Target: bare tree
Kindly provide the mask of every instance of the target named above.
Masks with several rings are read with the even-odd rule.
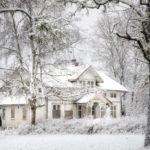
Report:
[[[18,75],[21,78],[17,78],[21,84],[23,91],[26,87],[28,91],[29,98],[28,98],[32,113],[31,124],[34,125],[36,124],[36,109],[40,106],[38,105],[37,88],[37,79],[39,79],[39,71],[40,69],[41,81],[42,83],[42,67],[44,66],[43,61],[46,57],[50,57],[53,52],[58,51],[62,51],[70,46],[76,41],[76,38],[71,37],[73,30],[70,26],[70,17],[64,15],[63,17],[64,5],[58,4],[54,1],[51,2],[46,0],[40,1],[36,0],[32,1],[28,0],[26,1],[17,1],[2,3],[2,8],[0,8],[0,14],[8,14],[12,20],[12,23],[14,34],[16,44],[15,47],[16,49],[13,51],[19,60],[21,68],[21,70],[14,64],[15,72],[17,68]],[[30,80],[27,84],[23,76],[27,73]],[[8,47],[3,46],[3,49],[13,49]],[[19,21],[15,18],[19,17]],[[68,45],[69,39],[70,41]],[[29,59],[28,57],[29,54]]]

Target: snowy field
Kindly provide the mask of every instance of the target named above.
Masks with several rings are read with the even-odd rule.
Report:
[[[18,135],[14,136],[0,136],[0,150],[143,150],[144,136],[145,135],[25,135],[21,136]]]

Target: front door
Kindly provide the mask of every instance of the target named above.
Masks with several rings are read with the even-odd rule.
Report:
[[[99,116],[99,108],[100,110],[98,103],[94,103],[92,107],[92,114],[93,118],[98,118]]]

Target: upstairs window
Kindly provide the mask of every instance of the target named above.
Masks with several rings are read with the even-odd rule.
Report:
[[[11,119],[15,119],[15,108],[13,106],[11,109]]]
[[[94,81],[91,81],[91,88],[94,88]]]
[[[81,87],[92,88],[96,87],[95,86],[95,82],[93,81],[80,81],[80,83]]]
[[[91,86],[91,82],[89,80],[87,83],[87,87],[90,88]]]
[[[117,94],[115,93],[111,93],[110,96],[112,98],[116,98],[117,96]]]

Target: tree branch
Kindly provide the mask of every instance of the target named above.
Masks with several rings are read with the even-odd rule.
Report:
[[[19,12],[23,13],[30,19],[32,19],[31,15],[29,13],[22,9],[18,8],[10,8],[6,9],[0,9],[0,13],[14,13]]]
[[[128,2],[123,0],[119,0],[119,2],[128,6],[134,10],[139,16],[142,16],[142,14],[135,8],[133,4],[131,4]]]
[[[0,47],[2,49],[6,49],[10,51],[12,51],[16,53],[18,52],[14,49],[1,46]]]
[[[139,39],[131,37],[129,34],[123,35],[118,34],[120,33],[116,33],[117,36],[124,39],[131,41],[135,41],[139,46],[144,58],[149,62],[150,62],[150,59],[148,55],[147,54],[147,50],[145,50],[143,46],[141,41]]]

